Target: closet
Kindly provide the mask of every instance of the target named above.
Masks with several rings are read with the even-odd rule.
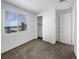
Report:
[[[42,39],[42,19],[43,17],[42,16],[38,16],[37,19],[37,37],[38,39]]]

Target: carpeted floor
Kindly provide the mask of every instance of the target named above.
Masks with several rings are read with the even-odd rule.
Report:
[[[74,53],[73,46],[66,44],[58,42],[57,41],[55,45],[53,44],[51,44],[47,42],[37,39],[38,40],[33,40],[18,47],[9,51],[4,53],[1,55],[1,59],[76,59]]]

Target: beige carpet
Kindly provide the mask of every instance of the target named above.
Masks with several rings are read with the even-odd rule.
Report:
[[[73,46],[67,44],[59,43],[61,42],[56,42],[55,46],[54,44],[51,44],[47,42],[37,39],[38,40],[33,40],[20,46],[5,53],[4,53],[1,55],[1,59],[76,59],[74,53]]]

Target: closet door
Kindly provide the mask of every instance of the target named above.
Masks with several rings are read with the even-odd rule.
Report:
[[[71,13],[69,13],[67,14],[61,15],[60,18],[60,42],[67,43],[68,44],[72,44],[72,40],[71,35],[72,34],[71,29],[71,24],[72,26],[71,21]]]

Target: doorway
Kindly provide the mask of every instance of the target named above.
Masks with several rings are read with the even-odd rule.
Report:
[[[67,44],[71,44],[72,46],[72,19],[71,21],[72,17],[71,13],[66,13],[68,14],[61,15],[60,18],[60,42],[62,42]]]
[[[42,16],[38,16],[37,19],[37,38],[42,40],[43,39],[42,34],[42,25],[43,21],[42,23],[43,17]]]

